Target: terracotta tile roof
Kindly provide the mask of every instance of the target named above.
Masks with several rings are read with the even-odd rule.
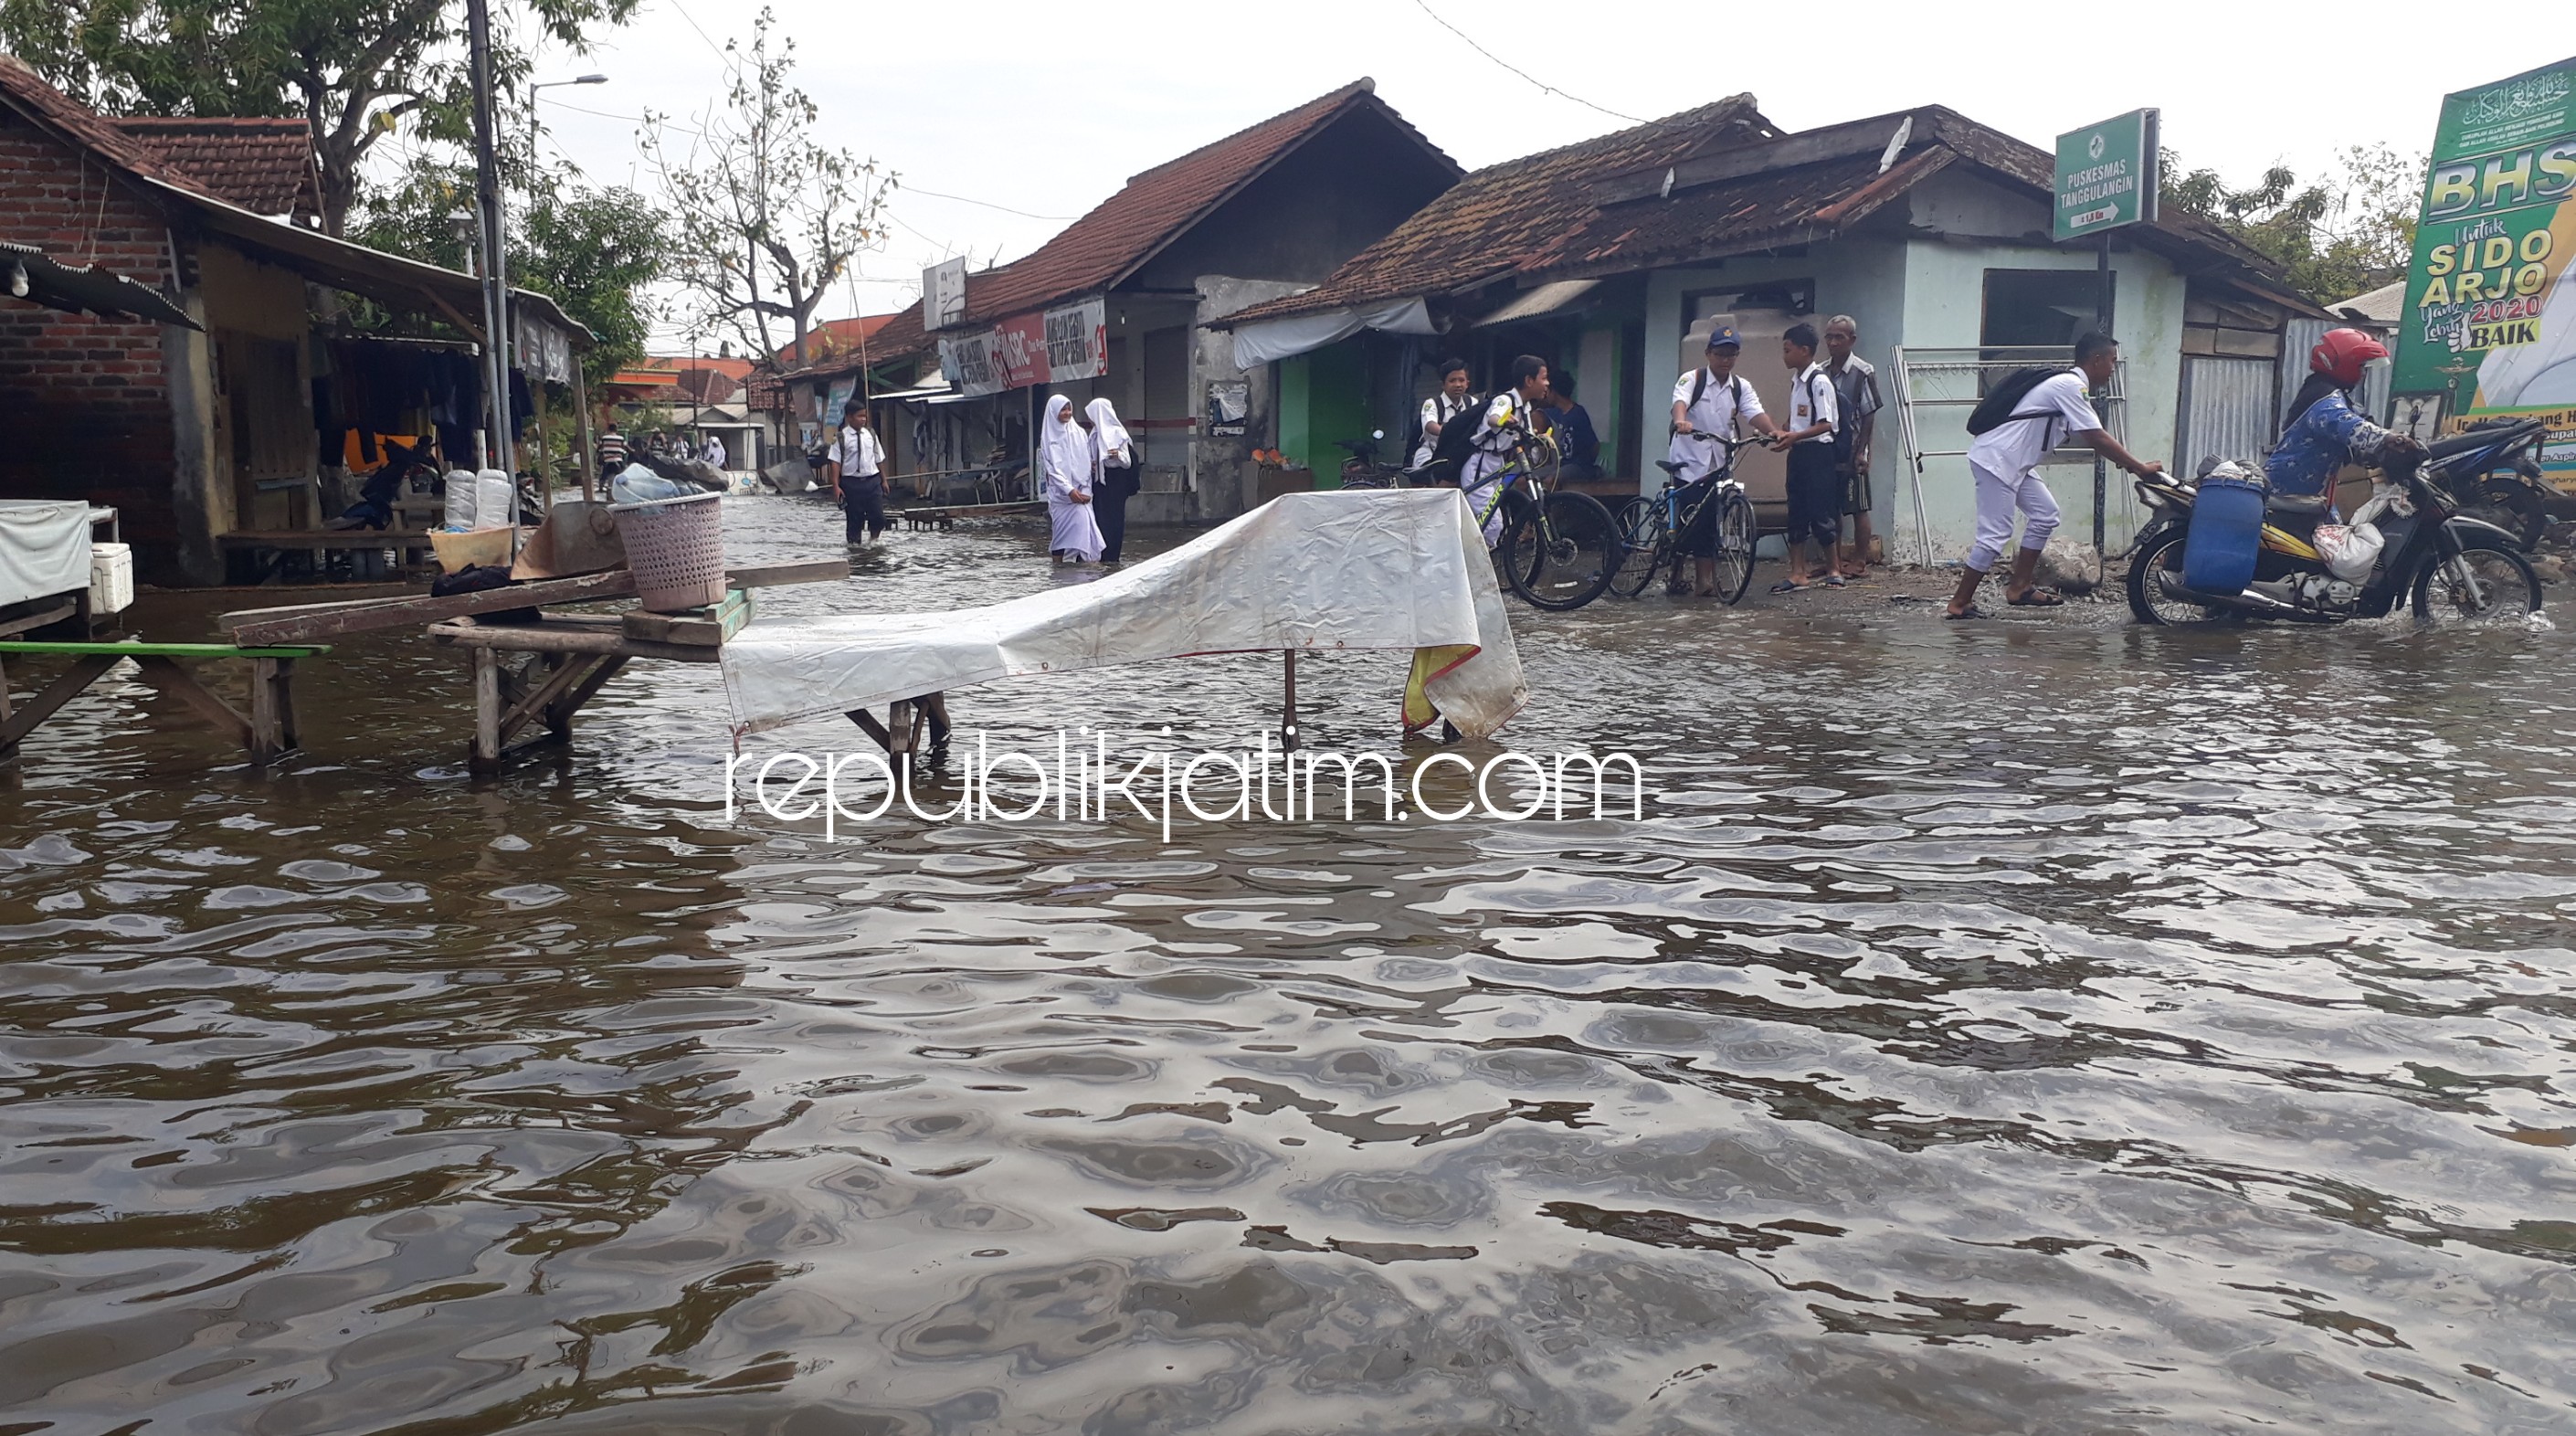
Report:
[[[1714,106],[1477,172],[1343,266],[1314,290],[1248,307],[1221,326],[1407,298],[1456,296],[1508,277],[1524,282],[1606,275],[1834,238],[1940,169],[1963,164],[2013,186],[2046,193],[2053,183],[2053,156],[1937,105],[1785,135],[1736,121],[1760,119],[1747,95]],[[2277,271],[2263,256],[2195,217],[2185,214],[2131,232],[2135,240],[2224,279],[2258,282]],[[1884,145],[1908,124],[1902,158],[1882,172]],[[1765,166],[1723,178],[1695,181],[1693,163],[1702,171]],[[1679,179],[1669,194],[1647,193],[1665,170]]]
[[[141,149],[224,200],[258,214],[308,216],[319,213],[319,184],[309,126],[300,118],[112,117],[106,121],[134,141]]]
[[[868,342],[872,359],[877,337],[901,315],[899,311],[872,315],[835,319],[816,324],[806,335],[808,363],[857,354],[863,338]],[[779,348],[773,359],[785,364],[796,351],[791,341]]]
[[[108,119],[62,94],[18,58],[0,53],[0,96],[41,125],[55,130],[106,161],[142,177],[209,198],[223,199],[191,176],[171,166]]]
[[[1441,152],[1374,94],[1374,82],[1365,78],[1131,177],[1120,190],[1025,258],[969,276],[966,324],[985,323],[1110,289],[1171,241],[1332,121],[1355,108],[1373,107],[1435,155]],[[878,360],[914,356],[933,348],[916,307],[896,313],[881,331],[886,351]]]

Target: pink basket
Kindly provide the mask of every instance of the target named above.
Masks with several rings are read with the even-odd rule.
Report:
[[[678,612],[722,601],[726,585],[718,493],[707,493],[610,506],[644,609],[655,612]]]

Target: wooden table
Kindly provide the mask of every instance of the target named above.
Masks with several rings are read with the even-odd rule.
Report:
[[[75,659],[71,668],[35,696],[27,706],[12,713],[4,674],[0,674],[0,764],[15,761],[21,741],[121,661],[134,660],[143,678],[166,696],[180,700],[215,728],[238,739],[256,765],[268,764],[300,747],[290,687],[296,661],[330,651],[318,645],[247,647],[240,645],[0,641],[0,657],[32,655],[67,656]],[[182,662],[237,658],[251,662],[251,712],[242,714],[200,683]]]

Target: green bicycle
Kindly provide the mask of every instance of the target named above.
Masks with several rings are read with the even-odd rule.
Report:
[[[1618,522],[1623,555],[1608,587],[1624,599],[1640,596],[1669,561],[1669,592],[1686,593],[1690,585],[1680,539],[1697,524],[1708,523],[1714,543],[1715,595],[1731,606],[1748,590],[1753,572],[1756,531],[1754,510],[1732,468],[1736,450],[1756,441],[1709,435],[1692,436],[1723,447],[1719,466],[1700,480],[1685,484],[1678,480],[1684,465],[1666,460],[1657,464],[1673,479],[1658,495],[1635,497],[1622,506]]]
[[[1501,469],[1467,493],[1477,522],[1482,527],[1499,508],[1504,515],[1502,533],[1492,553],[1508,587],[1541,610],[1566,611],[1587,605],[1608,587],[1622,553],[1617,526],[1608,509],[1586,493],[1556,490],[1557,451],[1544,434],[1524,434],[1514,442]]]

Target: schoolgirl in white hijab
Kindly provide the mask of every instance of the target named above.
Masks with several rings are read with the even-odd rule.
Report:
[[[1058,394],[1049,398],[1042,426],[1040,453],[1043,487],[1051,522],[1050,552],[1058,562],[1097,562],[1104,545],[1092,508],[1092,482],[1094,459],[1091,436],[1075,423],[1071,399]]]
[[[1133,442],[1109,399],[1102,397],[1092,399],[1086,407],[1091,443],[1097,461],[1093,513],[1103,540],[1102,560],[1113,565],[1122,561],[1126,500],[1140,489]]]

